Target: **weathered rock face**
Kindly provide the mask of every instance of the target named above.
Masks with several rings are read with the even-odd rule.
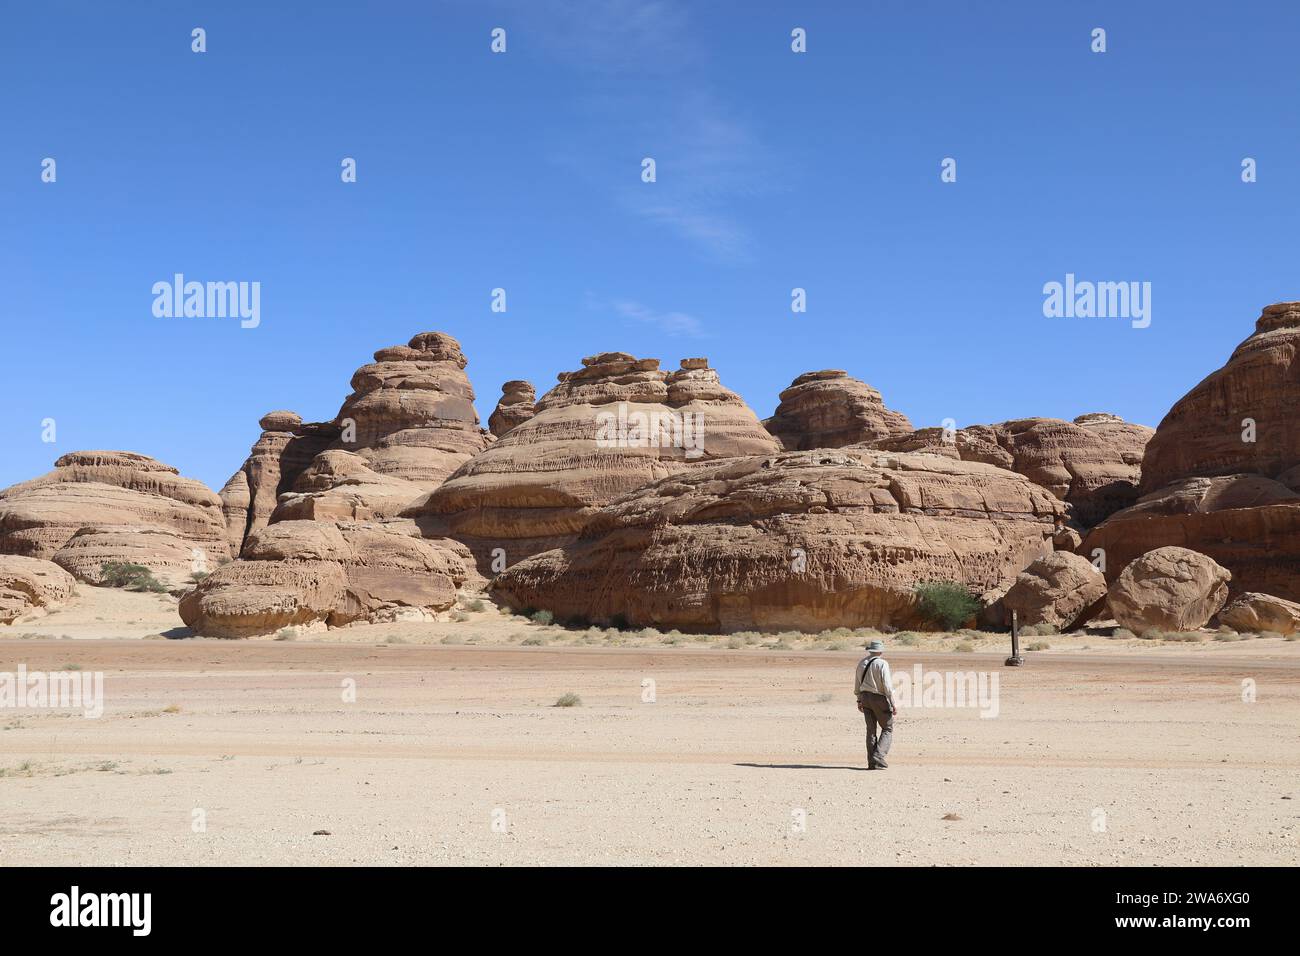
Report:
[[[1003,603],[1008,612],[1015,611],[1021,625],[1051,625],[1063,631],[1067,631],[1086,622],[1094,610],[1100,610],[1100,602],[1106,597],[1107,587],[1103,575],[1086,558],[1067,552],[1055,552],[1036,560],[1017,576],[1016,581],[1003,598]]]
[[[238,554],[245,538],[251,532],[266,526],[276,506],[279,496],[293,487],[294,483],[315,457],[338,437],[338,428],[331,423],[303,423],[300,416],[291,411],[273,411],[260,420],[262,432],[243,465],[227,482],[220,492],[228,536],[233,553]]]
[[[900,451],[921,451],[992,464],[1019,472],[1072,505],[1071,517],[1085,528],[1097,524],[1111,514],[1136,502],[1144,447],[1154,432],[1147,426],[1130,424],[1108,413],[1090,413],[1069,422],[1054,419],[1030,418],[989,425],[978,425],[946,433],[940,428],[927,428],[908,435],[875,441],[875,447]]]
[[[1296,359],[1300,343],[1300,301],[1265,306],[1253,334],[1237,347],[1224,367],[1210,375],[1177,402],[1161,422],[1147,450],[1142,477],[1142,493],[1151,493],[1180,479],[1199,476],[1208,477],[1250,473],[1276,479],[1300,463],[1300,362]],[[1254,441],[1243,440],[1247,419],[1254,421]]]
[[[503,394],[495,409],[489,418],[489,429],[493,435],[499,438],[515,427],[532,418],[535,413],[535,390],[531,383],[523,380],[510,380],[502,386]]]
[[[377,350],[374,363],[359,368],[352,378],[353,393],[345,400],[335,421],[345,432],[335,447],[359,454],[376,474],[408,480],[420,490],[429,490],[438,485],[462,463],[489,445],[473,405],[474,393],[464,369],[468,363],[455,338],[440,332],[428,332],[415,335],[407,345]],[[347,425],[355,422],[355,437],[351,440]]]
[[[58,459],[54,471],[0,492],[0,552],[54,560],[91,582],[97,580],[101,562],[138,562],[169,577],[174,570],[188,575],[194,566],[215,566],[230,556],[220,498],[200,482],[180,476],[175,468],[143,455],[118,451],[73,452]]]
[[[244,544],[243,558],[217,570],[181,599],[179,609],[182,620],[199,635],[236,638],[272,633],[284,627],[320,624],[339,627],[357,621],[374,621],[427,617],[454,604],[457,589],[473,574],[466,567],[472,560],[466,548],[454,542],[423,540],[412,522],[357,522],[283,521],[253,532]]]
[[[1147,553],[1128,564],[1108,589],[1107,603],[1111,613],[1121,625],[1139,635],[1152,628],[1164,631],[1187,631],[1201,628],[1227,603],[1230,572],[1202,554],[1181,547],[1162,547]]]
[[[1240,632],[1257,632],[1270,631],[1283,635],[1288,635],[1300,630],[1300,603],[1288,601],[1265,594],[1246,592],[1235,599],[1218,614],[1219,622]]]
[[[379,474],[371,470],[360,455],[332,448],[318,455],[298,477],[291,491],[283,493],[271,517],[271,522],[298,520],[336,521],[341,520],[376,520],[395,515],[420,494],[420,490],[403,478]]]
[[[273,412],[262,420],[263,433],[246,463],[222,490],[230,537],[238,550],[250,533],[271,523],[287,520],[381,519],[395,516],[406,505],[438,485],[462,463],[493,440],[478,425],[473,390],[464,371],[467,361],[455,339],[441,332],[426,332],[414,336],[408,345],[385,348],[374,353],[374,362],[358,369],[352,378],[352,391],[332,423],[304,424],[293,412]]]
[[[1059,500],[1019,475],[995,467],[931,456],[882,453],[862,448],[752,456],[685,471],[636,490],[593,512],[579,540],[520,562],[494,579],[493,592],[509,606],[545,608],[562,620],[572,618],[717,632],[873,625],[921,626],[913,588],[920,581],[955,580],[980,593],[1008,586],[1023,567],[1050,549],[1053,519],[1065,510]]]
[[[51,561],[14,555],[0,555],[0,625],[12,624],[18,618],[42,613],[68,599],[72,594],[75,582],[69,573]]]
[[[226,559],[224,553],[211,565],[207,553],[168,529],[144,526],[87,525],[79,529],[54,555],[52,560],[80,580],[96,585],[103,584],[102,566],[107,563],[131,563],[147,567],[158,581],[172,589],[187,586],[195,572],[209,573]]]
[[[774,452],[778,445],[739,396],[724,387],[705,359],[684,359],[681,370],[671,373],[660,370],[658,359],[637,359],[626,353],[611,352],[585,358],[581,370],[560,374],[559,383],[536,403],[536,415],[513,428],[492,446],[460,467],[443,485],[402,512],[416,519],[427,534],[449,536],[468,543],[486,574],[491,567],[493,550],[502,549],[507,564],[574,539],[598,507],[651,481],[724,458]]]
[[[789,450],[832,448],[910,434],[914,429],[906,416],[885,407],[880,392],[866,383],[851,377],[843,370],[823,370],[801,374],[779,396],[780,402],[772,418],[764,422],[765,427]]]
[[[1129,562],[1149,551],[1169,545],[1186,547],[1204,554],[1233,572],[1232,593],[1251,591],[1273,594],[1291,600],[1300,600],[1300,495],[1281,483],[1260,476],[1244,475],[1179,480],[1144,498],[1138,504],[1115,515],[1089,533],[1080,551],[1087,556],[1099,548],[1105,553],[1107,577],[1112,580]]]
[[[1234,351],[1226,366],[1205,379],[1175,405],[1161,423],[1147,449],[1142,471],[1143,496],[1137,504],[1113,515],[1085,538],[1083,554],[1099,548],[1105,550],[1109,578],[1135,556],[1169,544],[1202,552],[1232,572],[1232,594],[1252,591],[1300,602],[1300,434],[1300,421],[1295,412],[1300,396],[1300,363],[1294,358],[1300,342],[1300,303],[1282,303],[1264,308],[1254,333]],[[1254,421],[1253,435],[1246,420]]]

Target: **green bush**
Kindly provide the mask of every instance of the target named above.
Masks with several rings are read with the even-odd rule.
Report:
[[[916,587],[915,592],[919,600],[919,608],[923,617],[946,630],[951,630],[964,624],[982,608],[981,602],[964,585],[949,581],[921,584]]]
[[[551,611],[544,610],[538,610],[529,617],[535,623],[541,625],[549,625],[553,623],[554,617]]]
[[[168,591],[166,586],[159,582],[148,568],[139,564],[120,562],[106,562],[101,565],[101,583],[107,587],[122,588],[134,591],[144,591],[160,593]]]

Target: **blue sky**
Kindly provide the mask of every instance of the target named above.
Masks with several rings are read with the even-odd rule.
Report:
[[[763,417],[799,372],[837,366],[873,384],[917,425],[1110,411],[1154,426],[1176,398],[1223,362],[1268,302],[1300,298],[1300,234],[1293,216],[1300,193],[1300,131],[1294,49],[1300,15],[1294,3],[638,2],[207,3],[54,1],[0,9],[0,280],[4,289],[1,486],[47,471],[56,456],[79,448],[123,448],[154,455],[218,488],[245,457],[264,411],[289,407],[310,420],[331,419],[373,350],[439,329],[462,341],[484,422],[507,379],[529,378],[542,392],[585,354],[619,349],[665,362],[702,354]],[[261,282],[261,326],[243,330],[236,319],[155,318],[151,286],[179,271],[192,279]],[[1152,283],[1152,325],[1136,330],[1124,319],[1044,318],[1042,286],[1069,273],[1091,280]],[[358,160],[358,183],[340,182],[342,157]],[[790,52],[791,28],[807,29],[808,53]],[[807,289],[808,312],[790,312],[791,288]],[[507,53],[489,52],[492,28],[507,29]],[[193,27],[207,29],[208,53],[190,52]],[[1258,183],[1241,183],[1242,158],[1257,159]],[[942,158],[957,159],[957,183],[939,181]],[[1107,53],[1090,52],[1092,28],[1107,29]],[[43,158],[57,159],[57,183],[40,182]],[[507,289],[507,313],[489,310],[494,287]],[[645,156],[657,160],[657,183],[640,181]],[[42,419],[56,419],[57,443],[42,443]]]

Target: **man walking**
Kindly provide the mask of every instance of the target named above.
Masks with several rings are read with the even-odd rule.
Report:
[[[889,667],[883,656],[884,647],[881,641],[873,640],[866,646],[868,656],[859,661],[856,668],[854,689],[857,697],[859,711],[864,714],[866,726],[866,739],[869,769],[887,769],[886,759],[892,742],[893,724],[896,710]],[[877,725],[881,729],[877,738]]]

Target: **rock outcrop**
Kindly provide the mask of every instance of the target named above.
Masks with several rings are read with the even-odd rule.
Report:
[[[1168,545],[1186,547],[1208,556],[1232,572],[1231,593],[1258,592],[1300,602],[1300,418],[1295,413],[1300,404],[1300,303],[1282,303],[1265,307],[1253,334],[1235,350],[1226,365],[1196,386],[1164,417],[1148,447],[1142,468],[1142,499],[1092,530],[1083,544],[1083,554],[1103,549],[1110,577],[1143,552]]]
[[[1154,432],[1147,426],[1131,424],[1107,413],[1090,413],[1068,422],[1054,419],[1032,418],[951,430],[929,428],[895,438],[878,440],[874,446],[885,450],[925,452],[992,464],[1017,471],[1071,504],[1071,518],[1086,529],[1136,501],[1144,448]]]
[[[127,562],[142,564],[164,580],[177,581],[197,568],[215,567],[230,556],[221,499],[201,482],[180,476],[176,469],[144,455],[120,451],[82,451],[61,456],[52,472],[0,492],[0,552],[56,561],[86,581],[97,582],[102,563]]]
[[[723,386],[705,359],[684,359],[680,371],[661,371],[658,359],[638,359],[627,353],[611,352],[584,358],[581,370],[559,374],[559,383],[536,403],[536,415],[510,430],[486,450],[463,464],[445,483],[401,513],[417,520],[426,534],[451,537],[469,544],[485,573],[491,573],[494,556],[508,564],[575,539],[597,508],[656,479],[726,458],[775,452],[778,444],[740,397]]]
[[[71,596],[75,583],[73,577],[61,567],[47,560],[0,553],[0,624],[7,625],[22,617],[39,614],[60,604]]]
[[[489,418],[489,429],[493,435],[499,438],[511,430],[534,416],[536,394],[532,384],[524,380],[510,380],[502,386],[503,393],[495,409]]]
[[[1162,547],[1147,553],[1128,564],[1108,589],[1107,604],[1112,615],[1120,625],[1140,635],[1150,629],[1165,631],[1189,631],[1201,628],[1224,607],[1228,597],[1231,573],[1203,554],[1180,547]]]
[[[1101,603],[1108,593],[1104,577],[1091,562],[1075,554],[1057,551],[1036,560],[1018,575],[1015,582],[1002,599],[1006,611],[1016,611],[1019,624],[1023,626],[1047,624],[1066,632],[1086,622],[1095,611],[1101,610]]]
[[[682,471],[635,490],[592,512],[578,540],[515,564],[494,580],[493,593],[509,606],[546,608],[560,618],[710,632],[798,629],[814,631],[833,626],[922,626],[914,589],[917,582],[953,580],[978,593],[1007,588],[1021,569],[1050,550],[1053,521],[1066,510],[1059,500],[1018,474],[996,467],[926,455],[888,454],[860,447],[751,456]]]
[[[281,410],[268,413],[259,422],[262,432],[243,465],[227,482],[219,493],[232,552],[237,555],[247,534],[267,525],[281,495],[290,489],[315,457],[338,437],[339,429],[331,423],[306,423],[294,412]]]
[[[286,520],[382,519],[395,516],[406,505],[437,486],[461,464],[490,444],[492,438],[479,428],[472,387],[464,370],[468,362],[455,339],[439,331],[415,335],[407,345],[384,348],[374,352],[374,361],[356,370],[351,381],[353,390],[331,423],[304,424],[293,412],[273,412],[262,420],[263,433],[246,463],[222,490],[230,535],[238,551],[249,533],[269,524]]]
[[[180,599],[180,617],[196,634],[233,639],[268,634],[285,627],[340,626],[355,622],[426,618],[453,605],[457,589],[471,577],[472,558],[464,547],[454,542],[424,540],[410,521],[372,522],[283,521],[255,530],[244,543],[243,558],[220,568]]]
[[[1300,360],[1300,302],[1286,302],[1265,306],[1252,334],[1235,349],[1224,367],[1212,373],[1175,404],[1162,421],[1148,447],[1142,473],[1142,494],[1151,493],[1184,478],[1253,474],[1276,479],[1300,465]]]
[[[1241,632],[1272,632],[1286,636],[1300,630],[1300,603],[1288,601],[1265,594],[1246,592],[1237,597],[1220,612],[1218,618],[1220,623]]]
[[[886,407],[879,391],[842,370],[821,370],[801,374],[779,395],[780,403],[772,417],[763,423],[787,450],[806,450],[820,448],[838,448],[853,444],[908,435],[914,430],[910,421],[903,415]]]

